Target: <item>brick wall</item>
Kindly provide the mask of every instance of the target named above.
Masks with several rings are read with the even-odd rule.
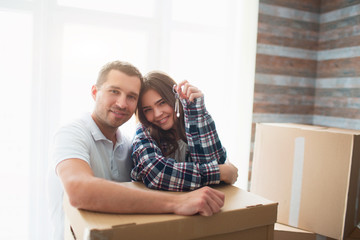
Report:
[[[360,129],[360,0],[260,0],[259,9],[258,32],[254,97],[252,143],[254,142],[255,122],[290,122],[321,125],[353,129]],[[250,165],[249,176],[251,172]]]
[[[318,56],[316,86],[313,123],[319,125],[333,126],[352,129],[360,129],[360,1],[341,0],[323,1],[321,2],[320,27],[318,46]]]

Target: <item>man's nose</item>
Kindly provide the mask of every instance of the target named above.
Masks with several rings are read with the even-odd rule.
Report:
[[[121,108],[126,108],[127,106],[127,101],[126,96],[122,95],[118,97],[116,103],[117,106]]]

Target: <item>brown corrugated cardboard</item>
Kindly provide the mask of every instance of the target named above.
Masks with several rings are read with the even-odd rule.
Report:
[[[360,220],[360,212],[358,206],[359,201],[360,159],[360,131],[295,124],[262,124],[257,124],[255,140],[251,187],[251,191],[273,201],[279,202],[278,217],[278,222],[313,232],[336,239],[343,239],[350,235]]]
[[[276,223],[274,227],[274,240],[334,240],[334,239],[322,236],[315,233],[300,229],[285,225],[277,223]]]
[[[292,227],[285,225],[281,225],[283,224],[276,223],[274,227],[274,240],[316,240],[316,234],[312,232],[307,231]]]
[[[209,217],[204,217],[199,215],[191,216],[182,216],[171,214],[110,214],[98,213],[76,209],[69,205],[67,198],[64,199],[64,208],[69,222],[73,229],[77,239],[119,239],[119,237],[126,239],[199,239],[236,239],[240,238],[250,240],[273,239],[273,226],[276,221],[277,209],[277,204],[264,198],[229,185],[223,185],[214,187],[225,193],[225,204],[221,212]],[[124,183],[126,186],[144,189],[143,185],[139,183]],[[182,193],[170,193],[173,194],[184,194]]]

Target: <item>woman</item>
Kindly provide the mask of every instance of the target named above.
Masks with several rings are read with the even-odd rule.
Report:
[[[141,123],[137,128],[133,144],[132,159],[135,165],[131,173],[132,180],[141,181],[149,188],[174,191],[185,191],[192,190],[206,185],[217,184],[221,181],[232,184],[237,180],[237,170],[235,166],[229,163],[225,164],[226,158],[226,152],[221,143],[217,134],[214,121],[205,109],[203,93],[195,87],[184,81],[177,85],[175,81],[164,73],[155,71],[148,74],[145,79],[138,103],[138,117]]]

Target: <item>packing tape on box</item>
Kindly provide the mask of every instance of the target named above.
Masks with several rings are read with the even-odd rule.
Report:
[[[291,197],[290,204],[289,221],[290,225],[297,227],[299,218],[300,208],[301,194],[302,186],[303,166],[304,162],[305,142],[305,138],[303,137],[299,137],[295,139],[293,166],[292,182]]]
[[[89,228],[85,228],[84,231],[83,240],[90,240],[90,229]]]

